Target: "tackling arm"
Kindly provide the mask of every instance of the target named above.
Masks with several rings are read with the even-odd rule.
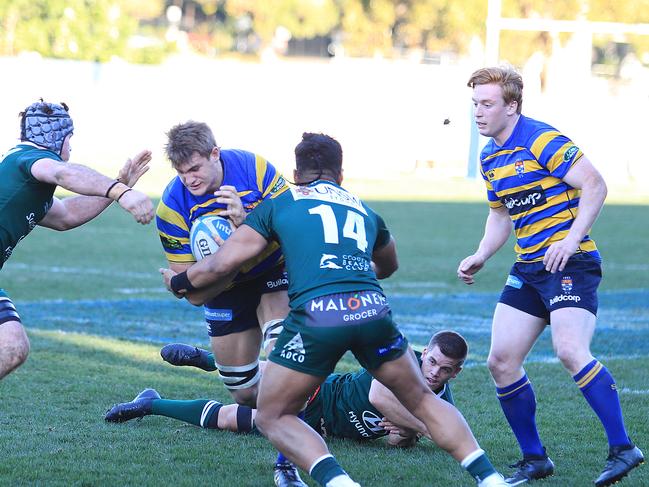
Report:
[[[263,236],[247,225],[242,225],[226,240],[216,253],[207,257],[193,265],[184,273],[177,275],[189,281],[189,290],[186,286],[175,290],[171,281],[175,273],[167,269],[160,269],[168,289],[178,296],[184,296],[188,291],[193,292],[198,289],[213,285],[226,286],[233,276],[246,261],[258,255],[265,249],[267,242]],[[182,280],[176,282],[183,282]]]
[[[38,180],[45,183],[57,185],[86,197],[58,207],[56,212],[48,218],[44,219],[43,225],[52,228],[64,230],[78,226],[94,218],[106,208],[114,199],[140,223],[149,223],[153,217],[153,205],[147,196],[130,188],[127,184],[113,180],[83,165],[62,162],[46,158],[36,161],[32,166],[31,171],[33,176]],[[132,184],[147,170],[140,166],[146,166],[151,157],[150,151],[142,151],[136,158],[135,165],[141,168],[134,173],[127,173]],[[125,167],[133,163],[129,158]]]
[[[396,244],[394,239],[391,235],[389,242],[382,247],[373,251],[372,256],[372,263],[377,278],[382,279],[390,277],[398,268],[398,259],[396,249]]]

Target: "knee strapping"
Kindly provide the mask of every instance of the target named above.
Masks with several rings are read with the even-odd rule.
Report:
[[[230,390],[236,390],[249,388],[256,384],[261,379],[261,372],[259,368],[259,361],[255,359],[255,362],[241,366],[230,366],[222,365],[217,363],[216,365],[222,380],[226,388]]]
[[[14,321],[21,322],[20,316],[18,314],[14,305],[10,299],[3,296],[0,300],[0,325],[6,322],[10,321]]]
[[[268,321],[262,325],[263,341],[263,348],[266,349],[271,341],[277,339],[283,330],[283,319],[275,319]]]

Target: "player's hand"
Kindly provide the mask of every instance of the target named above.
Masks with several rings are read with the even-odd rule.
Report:
[[[474,275],[483,267],[485,263],[485,259],[476,253],[472,255],[465,258],[459,265],[457,270],[457,274],[458,278],[464,282],[465,284],[470,285],[475,282]]]
[[[395,424],[386,418],[384,416],[381,421],[377,424],[390,434],[393,434],[405,437],[416,435],[416,432],[413,430],[399,426]]]
[[[242,202],[234,186],[224,185],[219,188],[214,194],[217,198],[217,202],[227,206],[226,210],[219,213],[219,216],[226,216],[231,220],[235,227],[237,227],[241,225],[245,219],[246,215]]]
[[[168,291],[174,294],[179,299],[185,296],[185,292],[174,292],[171,287],[171,279],[178,273],[170,269],[164,268],[160,268],[159,271],[163,277],[163,281]]]
[[[559,271],[563,271],[570,257],[572,257],[577,251],[580,242],[574,242],[574,240],[568,237],[567,237],[562,240],[554,243],[549,246],[545,254],[543,261],[546,271],[553,273]]]
[[[145,174],[150,168],[149,163],[151,160],[151,151],[147,150],[143,150],[136,155],[133,159],[129,158],[119,172],[118,177],[119,181],[130,187],[134,186],[143,174]]]
[[[149,197],[142,193],[136,190],[129,190],[120,197],[118,202],[120,206],[133,215],[136,221],[142,224],[146,224],[150,223],[154,216],[154,210],[153,205]]]
[[[397,433],[390,432],[388,436],[388,443],[392,446],[403,448],[408,448],[412,447],[416,445],[418,439],[417,435],[408,436],[404,436]]]

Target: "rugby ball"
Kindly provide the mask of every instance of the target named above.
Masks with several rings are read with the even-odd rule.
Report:
[[[205,215],[195,220],[192,225],[190,232],[190,243],[193,256],[199,261],[204,258],[217,252],[219,247],[213,236],[218,235],[222,240],[226,240],[233,231],[230,221],[222,217],[214,215]]]

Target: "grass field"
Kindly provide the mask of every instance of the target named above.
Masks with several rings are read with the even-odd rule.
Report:
[[[1,285],[15,301],[30,335],[33,350],[27,363],[0,383],[0,485],[100,486],[161,485],[272,486],[273,449],[264,439],[203,430],[164,418],[152,417],[119,425],[103,423],[103,413],[114,403],[129,400],[144,387],[154,387],[168,398],[215,398],[231,402],[216,375],[166,365],[158,355],[160,346],[173,340],[208,346],[200,310],[164,292],[157,268],[165,264],[153,225],[141,228],[113,207],[93,223],[65,234],[39,229],[21,244],[1,273]],[[486,209],[485,204],[376,202],[371,205],[383,215],[397,238],[401,267],[395,276],[383,283],[399,323],[411,341],[420,347],[437,329],[454,328],[466,336],[471,346],[467,367],[454,383],[456,402],[496,466],[504,472],[520,453],[499,407],[485,364],[492,310],[512,259],[511,244],[492,259],[473,287],[462,286],[455,277],[456,263],[473,250],[481,236]],[[646,371],[649,366],[649,275],[647,206],[609,206],[605,208],[593,232],[605,259],[598,328],[593,345],[594,353],[615,373],[630,435],[646,453],[649,449],[649,389]],[[527,369],[537,392],[539,430],[557,467],[556,475],[539,486],[588,486],[602,469],[607,452],[604,432],[567,373],[554,360],[547,331],[532,352]],[[333,441],[330,448],[350,474],[365,486],[473,486],[473,481],[444,453],[425,440],[412,450],[391,450],[380,441],[363,445],[347,441]],[[649,467],[639,467],[623,485],[649,486]],[[343,361],[341,371],[355,368],[353,361]]]

